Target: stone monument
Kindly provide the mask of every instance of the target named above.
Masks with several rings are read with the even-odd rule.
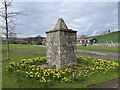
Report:
[[[53,30],[47,31],[46,34],[46,39],[47,55],[47,60],[48,66],[54,66],[55,64],[56,68],[60,68],[60,67],[69,65],[75,62],[76,58],[76,50],[77,34],[76,36],[77,31],[73,31],[72,29],[68,29],[68,28],[63,19],[61,18],[59,18]]]

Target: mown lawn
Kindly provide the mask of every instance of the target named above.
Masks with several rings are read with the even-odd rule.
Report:
[[[7,61],[6,60],[6,49],[5,45],[2,45],[2,61],[3,59],[2,66],[2,87],[5,88],[42,88],[46,87],[39,84],[37,84],[33,82],[29,79],[25,78],[27,77],[18,76],[14,74],[7,72],[6,71],[5,67],[12,61],[15,61],[16,62],[23,58],[32,58],[37,57],[46,56],[46,48],[42,46],[38,46],[24,45],[10,45],[11,57],[11,61]],[[52,86],[48,86],[51,88],[85,88],[90,85],[99,83],[103,82],[117,78],[118,78],[118,70],[113,70],[108,72],[103,75],[103,73],[99,73],[90,77],[88,77],[85,81],[72,83],[62,83],[54,82],[56,83]],[[79,47],[77,48],[82,48],[80,47]],[[114,49],[113,50],[114,52]]]
[[[10,45],[11,59],[14,60],[20,59],[23,58],[30,58],[40,56],[45,56],[46,50],[46,48],[42,46],[38,46],[26,45],[19,45],[15,44],[17,45],[11,44],[13,45]],[[3,59],[1,60],[5,61],[7,53],[6,52],[6,45],[2,45],[2,57]]]
[[[120,47],[104,47],[92,46],[85,46],[77,45],[77,49],[80,50],[89,50],[101,52],[111,52],[118,53],[119,52],[120,54],[120,51],[117,49]]]

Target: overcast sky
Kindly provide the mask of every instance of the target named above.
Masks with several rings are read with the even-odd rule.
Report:
[[[45,32],[53,29],[58,19],[59,18],[63,18],[66,23],[68,27],[69,28],[78,31],[77,34],[79,35],[84,34],[89,36],[99,34],[110,29],[111,31],[115,31],[118,30],[118,3],[116,2],[14,2],[12,5],[12,9],[15,11],[23,11],[28,14],[24,16],[19,16],[16,21],[16,22],[21,24],[16,27],[18,28],[17,32],[22,33],[17,35],[20,37],[28,37],[40,35],[42,36],[46,36]]]

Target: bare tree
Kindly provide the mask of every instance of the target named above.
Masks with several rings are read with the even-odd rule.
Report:
[[[1,26],[0,27],[3,29],[1,30],[5,30],[5,33],[4,33],[6,37],[7,51],[7,60],[10,60],[10,53],[9,40],[9,33],[13,31],[14,29],[15,24],[13,18],[14,18],[19,15],[23,13],[21,11],[19,12],[15,12],[9,11],[10,6],[11,8],[12,0],[8,1],[9,0],[4,0],[2,3],[3,7],[1,8],[0,9],[3,11],[0,11],[0,17],[2,17],[4,21],[5,24]]]

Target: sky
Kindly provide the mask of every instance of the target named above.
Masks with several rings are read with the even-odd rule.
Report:
[[[16,36],[21,37],[34,37],[38,35],[44,36],[45,38],[46,34],[45,32],[53,29],[56,23],[59,18],[63,18],[69,29],[73,29],[73,30],[77,31],[77,35],[81,35],[84,34],[88,36],[91,36],[96,35],[108,30],[114,31],[118,30],[118,3],[116,2],[13,2],[12,5],[11,10],[14,11],[22,11],[26,14],[25,15],[21,15],[16,18],[15,22],[20,24],[16,26],[16,30],[15,31],[19,34]]]

